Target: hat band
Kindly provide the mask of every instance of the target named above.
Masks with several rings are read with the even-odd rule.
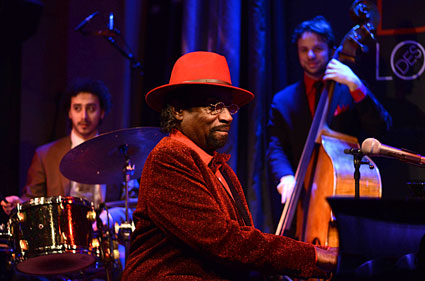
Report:
[[[192,82],[201,83],[210,83],[223,84],[227,85],[232,86],[232,84],[226,81],[217,79],[198,79],[194,80],[190,80],[182,82],[184,83],[194,83]]]

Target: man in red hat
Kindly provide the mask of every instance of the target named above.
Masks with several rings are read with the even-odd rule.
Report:
[[[227,141],[233,114],[237,113],[239,107],[251,101],[255,97],[251,92],[232,86],[227,62],[223,56],[209,52],[193,52],[182,56],[176,63],[171,74],[170,83],[151,90],[146,96],[147,104],[157,111],[161,111],[163,128],[170,133],[153,149],[144,165],[140,186],[138,203],[134,216],[137,228],[133,233],[129,258],[126,265],[122,280],[247,280],[251,271],[257,271],[269,274],[284,274],[306,278],[314,276],[325,277],[327,272],[335,267],[337,256],[335,249],[325,249],[291,239],[286,237],[263,233],[254,227],[253,223],[242,188],[234,172],[226,162],[230,156],[215,152]]]

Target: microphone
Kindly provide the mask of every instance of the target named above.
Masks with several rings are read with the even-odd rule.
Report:
[[[99,11],[97,11],[93,13],[87,17],[79,24],[74,28],[74,31],[82,31],[82,30],[85,26],[86,25],[87,25],[89,21],[99,13]]]
[[[410,164],[418,165],[420,166],[425,165],[425,157],[422,156],[413,152],[410,152],[402,149],[398,149],[387,145],[382,144],[377,140],[373,138],[367,138],[362,144],[361,149],[363,153],[373,156],[380,156],[384,157],[397,159],[406,162]]]

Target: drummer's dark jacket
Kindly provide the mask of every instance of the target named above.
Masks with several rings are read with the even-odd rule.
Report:
[[[296,241],[287,237],[263,233],[254,226],[242,188],[235,174],[226,162],[226,155],[215,153],[208,165],[195,149],[172,135],[161,140],[147,158],[142,174],[137,208],[133,216],[136,228],[132,235],[132,240],[129,258],[126,265],[122,280],[247,280],[250,270],[270,273],[283,273],[305,277],[314,275],[323,277],[324,273],[315,266],[316,253],[313,245]],[[232,198],[215,175],[216,163],[221,163],[220,172],[228,175],[226,182],[234,187],[241,200],[240,210],[245,212],[247,220],[244,219]]]
[[[28,171],[26,184],[23,190],[23,199],[28,199],[36,197],[64,196],[68,196],[70,192],[70,180],[65,177],[60,171],[60,163],[63,157],[71,148],[71,139],[69,135],[53,142],[41,146],[37,148]],[[118,185],[107,185],[107,188],[105,201],[111,201],[120,200],[120,195],[121,189]]]

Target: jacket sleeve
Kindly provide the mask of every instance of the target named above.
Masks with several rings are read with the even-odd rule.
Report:
[[[44,166],[40,155],[37,150],[34,155],[30,166],[28,170],[27,176],[27,180],[22,192],[22,199],[27,200],[31,198],[38,197],[46,196],[46,189],[47,191],[46,182],[46,175]]]
[[[378,101],[370,90],[365,87],[366,91],[366,95],[364,99],[359,102],[354,102],[354,101],[347,86],[337,83],[335,89],[334,100],[332,103],[332,110],[329,115],[328,123],[333,130],[357,137],[360,140],[366,137],[379,137],[388,131],[392,122],[390,115]]]
[[[269,116],[269,120],[267,126],[268,140],[267,157],[272,176],[273,176],[273,182],[275,185],[279,182],[281,177],[287,175],[294,175],[294,168],[291,164],[290,157],[285,150],[291,149],[289,139],[290,130],[287,123],[279,109],[275,99],[271,105]]]

